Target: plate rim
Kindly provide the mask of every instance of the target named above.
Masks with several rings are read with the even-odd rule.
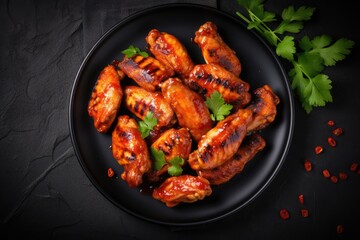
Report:
[[[75,137],[75,133],[73,123],[74,119],[73,112],[75,94],[79,81],[81,75],[86,65],[94,53],[98,48],[112,33],[125,24],[145,14],[158,10],[177,7],[196,8],[204,9],[207,11],[211,11],[230,19],[242,25],[246,28],[246,24],[240,19],[228,13],[217,8],[195,3],[166,3],[138,11],[135,13],[130,15],[119,21],[101,35],[88,52],[84,58],[74,78],[68,103],[68,124],[72,145],[77,159],[86,176],[99,192],[116,207],[140,219],[150,222],[168,226],[181,227],[194,226],[214,222],[229,216],[242,209],[247,206],[261,195],[269,186],[279,172],[285,161],[290,149],[294,133],[295,118],[294,99],[294,93],[292,92],[288,77],[285,71],[283,64],[268,43],[254,30],[248,30],[252,34],[260,41],[272,56],[278,66],[286,86],[286,93],[289,98],[289,127],[285,146],[280,158],[274,170],[269,177],[254,194],[236,207],[218,216],[207,219],[184,222],[167,222],[143,216],[127,208],[113,199],[109,194],[105,192],[90,172],[81,155],[79,147]]]

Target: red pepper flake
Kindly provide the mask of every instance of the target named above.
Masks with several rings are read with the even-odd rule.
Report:
[[[339,136],[343,134],[343,130],[340,126],[339,128],[337,128],[333,130],[333,134],[336,136]]]
[[[281,209],[280,212],[280,217],[284,220],[288,219],[290,217],[289,212],[285,209]]]
[[[337,183],[338,181],[338,177],[334,175],[332,175],[330,179],[332,181],[330,182]]]
[[[317,155],[323,152],[323,147],[321,146],[316,146],[315,148],[315,152]]]
[[[309,211],[306,209],[301,209],[301,213],[302,217],[304,217],[305,218],[309,216]]]
[[[304,198],[303,194],[300,194],[298,197],[300,204],[304,204]]]
[[[331,174],[330,176],[330,173],[328,169],[324,169],[322,172],[324,177],[326,178],[330,178]]]
[[[312,164],[309,160],[305,160],[304,163],[304,167],[307,172],[310,172],[312,169]]]
[[[358,167],[358,163],[352,163],[350,167],[350,171],[355,172],[356,171]]]
[[[107,174],[109,178],[113,177],[115,173],[114,172],[112,168],[110,168],[112,167],[108,168]]]
[[[348,177],[347,173],[341,172],[339,174],[339,178],[342,180],[346,180]]]
[[[330,146],[335,147],[337,143],[336,142],[334,138],[330,137],[327,139],[327,140]]]
[[[340,225],[337,225],[336,230],[337,233],[339,234],[343,233],[344,228],[342,224],[338,224]]]
[[[333,120],[329,120],[327,123],[329,127],[330,125],[330,127],[335,125],[335,122]]]

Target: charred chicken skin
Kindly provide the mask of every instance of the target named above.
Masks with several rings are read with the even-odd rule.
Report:
[[[164,98],[160,92],[150,92],[142,88],[135,86],[126,86],[124,91],[125,93],[125,104],[128,109],[139,118],[143,120],[149,111],[153,113],[158,122],[156,127],[158,128],[173,125],[176,121],[176,117],[170,105]]]
[[[169,162],[175,157],[180,157],[185,160],[184,165],[188,158],[191,151],[192,143],[192,139],[187,129],[183,128],[177,129],[172,128],[165,131],[151,146],[152,147],[159,151],[163,151],[165,157],[165,161]],[[166,164],[159,170],[154,170],[148,173],[147,176],[150,181],[159,181],[159,176],[166,172],[169,166],[170,165]]]
[[[252,111],[248,109],[240,109],[235,113],[218,122],[216,126],[207,132],[201,139],[198,144],[198,149],[190,154],[188,162],[193,170],[208,169],[213,169],[223,164],[232,158],[237,151],[247,133],[247,125],[252,119]]]
[[[201,26],[195,33],[194,42],[198,45],[201,50],[206,63],[216,63],[222,66],[226,69],[233,73],[234,75],[239,76],[241,72],[241,64],[234,50],[231,49],[223,40],[218,32],[217,26],[212,22],[207,22]]]
[[[204,64],[196,65],[190,73],[189,78],[185,79],[185,83],[192,89],[205,97],[210,97],[214,91],[218,91],[222,96],[226,102],[234,105],[238,105],[239,109],[243,107],[249,103],[251,99],[251,94],[249,93],[250,85],[239,78],[221,66],[217,64],[212,63],[210,64]]]
[[[207,196],[211,195],[212,191],[211,187],[208,180],[199,176],[185,175],[180,176],[167,178],[159,187],[154,189],[152,196],[157,199],[165,203],[167,207],[173,207],[181,203],[190,203],[195,202],[199,200],[203,200]]]
[[[205,178],[213,185],[219,185],[229,181],[231,179],[236,175],[242,172],[246,164],[259,152],[265,148],[266,144],[264,139],[258,134],[253,134],[246,137],[241,145],[238,150],[232,158],[228,161],[216,168],[208,170],[198,170],[197,173],[200,176]]]
[[[274,121],[277,113],[277,106],[280,102],[279,98],[273,91],[269,85],[263,85],[265,86],[255,89],[253,93],[254,97],[252,103],[246,108],[253,111],[254,115],[253,120],[249,123],[248,128],[248,132],[257,131],[263,129],[267,126]]]
[[[171,68],[182,77],[186,77],[194,66],[194,64],[188,53],[187,49],[185,47],[175,36],[165,32],[161,32],[156,29],[152,29],[145,38],[148,45],[148,48],[153,55],[160,61],[166,65]]]
[[[197,93],[193,91],[181,82],[181,80],[177,78],[171,78],[161,83],[161,89],[165,100],[169,102],[174,111],[177,116],[178,122],[181,127],[189,129],[190,133],[196,141],[199,141],[206,132],[211,129],[213,123],[210,117],[210,113],[202,97]]]
[[[113,65],[108,65],[101,71],[94,87],[92,93],[88,106],[88,112],[89,116],[93,118],[94,122],[94,126],[99,132],[103,133],[107,132],[110,127],[114,121],[122,101],[123,91],[120,82],[122,79]]]
[[[134,80],[138,85],[149,91],[153,92],[159,88],[158,86],[161,82],[174,74],[174,71],[156,59],[150,56],[149,57],[145,57],[138,55],[130,58],[125,56],[122,61],[118,63],[118,67],[130,78]]]
[[[138,130],[138,126],[137,122],[133,119],[126,115],[118,116],[118,122],[112,134],[112,152],[114,157],[120,165],[122,165],[125,171],[121,174],[121,178],[128,183],[129,186],[133,188],[140,186],[143,180],[143,175],[151,169],[151,162],[149,153],[148,148],[144,139],[143,140],[140,133]]]

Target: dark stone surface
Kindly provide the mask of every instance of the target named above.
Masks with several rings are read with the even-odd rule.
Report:
[[[325,71],[333,82],[333,102],[322,108],[315,109],[311,114],[306,114],[296,98],[295,103],[295,130],[291,147],[286,160],[276,178],[264,192],[244,209],[230,216],[210,224],[184,228],[162,226],[141,220],[118,209],[95,188],[84,173],[75,155],[69,134],[68,119],[68,105],[72,84],[83,59],[97,39],[120,20],[135,12],[158,4],[183,1],[129,1],[91,1],[0,1],[0,8],[0,57],[1,86],[0,91],[0,173],[1,199],[0,210],[2,239],[13,239],[17,236],[24,236],[33,239],[213,239],[303,239],[318,236],[322,239],[357,239],[360,233],[360,191],[360,175],[349,171],[350,164],[354,162],[360,163],[359,124],[360,120],[359,109],[360,102],[358,73],[360,56],[358,44],[360,39],[356,23],[359,9],[344,1],[321,1],[299,0],[285,1],[275,0],[265,2],[265,8],[278,13],[287,5],[316,7],[316,11],[311,21],[307,22],[300,36],[307,33],[310,37],[322,34],[330,35],[334,40],[343,37],[356,41],[352,53],[343,61]],[[235,0],[197,1],[209,4],[235,16],[235,11],[242,10]],[[331,128],[326,125],[330,119],[344,129],[344,135],[339,137],[337,148],[330,148],[325,140],[331,135]],[[321,175],[325,167],[335,175],[342,171],[348,173],[348,179],[334,184]],[[281,208],[289,209],[291,216],[286,222],[278,216]],[[306,174],[303,165],[304,158],[313,162],[313,171]],[[316,156],[313,150],[316,145],[323,145],[325,149],[323,154]],[[344,224],[343,236],[338,236],[336,229],[337,224]],[[308,209],[310,214],[308,218],[301,217],[300,211],[303,207]],[[305,202],[302,206],[298,200],[298,194],[304,194]]]

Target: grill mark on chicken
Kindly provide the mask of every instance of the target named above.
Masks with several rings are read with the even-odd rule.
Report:
[[[251,94],[249,93],[250,85],[234,75],[223,67],[217,64],[211,63],[213,64],[204,64],[196,65],[190,73],[188,78],[183,81],[192,89],[202,95],[204,99],[211,96],[214,91],[218,91],[223,97],[226,102],[235,105],[239,105],[238,108],[242,108],[250,102],[251,98]]]
[[[241,145],[233,157],[228,161],[216,168],[208,170],[198,170],[197,174],[207,179],[213,185],[219,185],[229,181],[231,179],[236,175],[242,172],[246,164],[252,159],[253,159],[256,154],[264,149],[266,145],[266,141],[258,134],[253,134],[246,137]]]

